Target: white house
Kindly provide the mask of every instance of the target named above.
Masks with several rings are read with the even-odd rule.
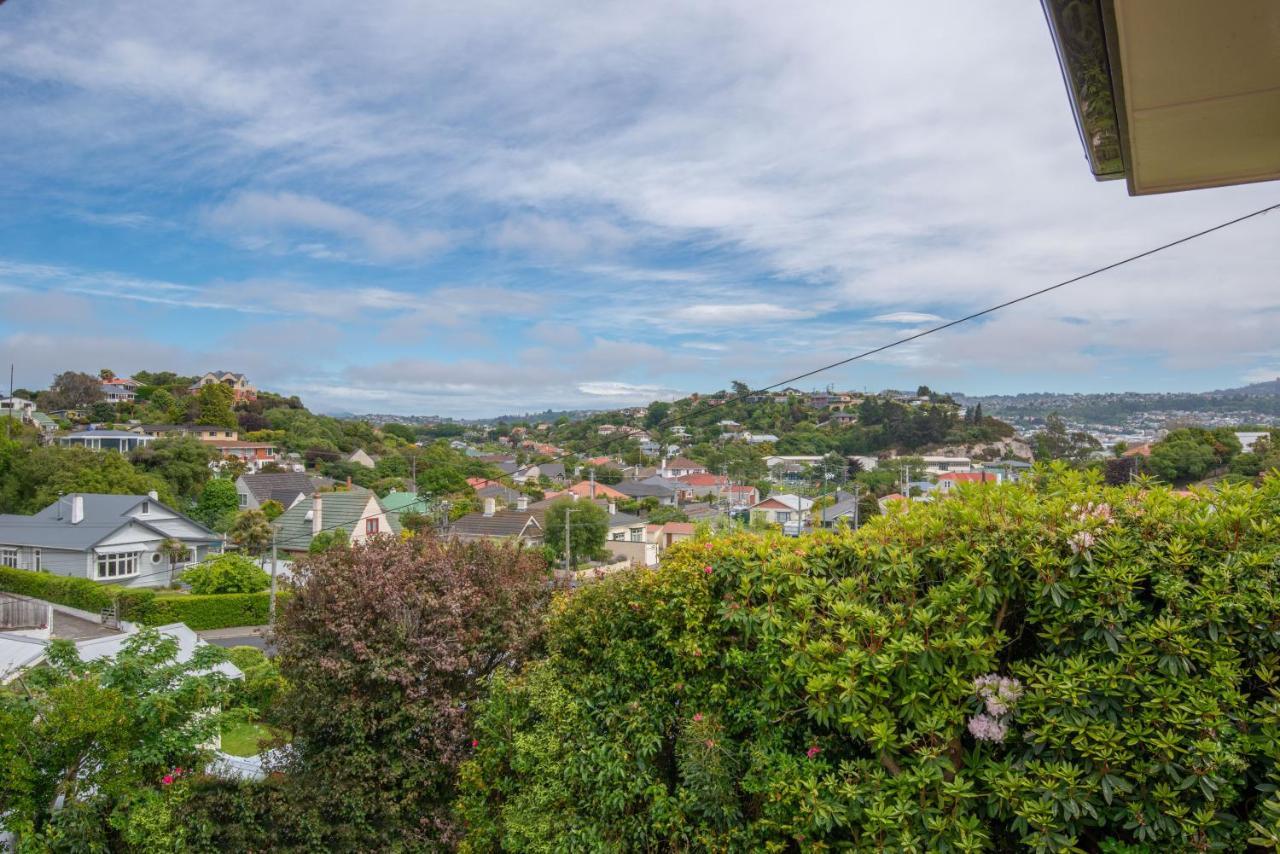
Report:
[[[65,447],[79,446],[94,450],[114,450],[123,454],[148,445],[155,441],[155,437],[124,430],[85,430],[59,437],[59,444]]]
[[[10,413],[20,421],[28,421],[37,408],[34,402],[20,397],[8,397],[0,399],[0,417],[9,417]]]
[[[967,473],[973,470],[972,460],[968,457],[927,455],[921,457],[926,473],[936,476],[948,473]]]
[[[808,523],[814,501],[808,498],[790,493],[780,493],[769,497],[751,506],[749,510],[751,520],[783,525],[785,530],[786,526],[802,527]]]
[[[221,536],[160,502],[153,493],[143,496],[72,493],[33,515],[0,514],[0,565],[127,586],[156,587],[169,584],[170,568],[168,557],[160,552],[161,543],[172,538],[187,546],[187,559],[178,563],[177,571],[221,550]]]

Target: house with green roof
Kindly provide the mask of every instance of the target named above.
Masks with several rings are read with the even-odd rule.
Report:
[[[308,499],[301,500],[274,521],[277,549],[286,554],[304,554],[308,552],[313,538],[321,532],[343,530],[350,544],[354,545],[376,536],[388,534],[398,536],[401,530],[397,513],[389,512],[372,492],[363,491],[316,492]]]
[[[389,512],[398,514],[406,512],[423,513],[429,512],[426,500],[420,497],[417,493],[397,490],[392,490],[379,500],[383,508]]]

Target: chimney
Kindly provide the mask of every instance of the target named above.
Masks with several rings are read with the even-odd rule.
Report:
[[[484,517],[491,517],[495,515],[496,509],[496,501],[494,497],[484,498]]]
[[[83,495],[76,494],[71,497],[71,511],[70,520],[71,524],[77,524],[83,521],[84,515]]]
[[[156,490],[152,490],[148,492],[148,498],[154,501],[158,501],[158,493]]]
[[[617,512],[616,503],[613,501],[609,501],[607,507],[609,516],[614,516]]]
[[[524,495],[520,495],[517,499],[516,506],[518,511],[526,511],[528,508],[528,497]]]
[[[318,534],[323,530],[322,509],[322,498],[318,492],[313,497],[313,504],[311,516],[311,531],[313,537]]]
[[[346,480],[346,486],[348,491],[350,491],[352,486],[352,479],[349,475]]]

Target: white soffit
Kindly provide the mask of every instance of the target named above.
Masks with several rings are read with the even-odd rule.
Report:
[[[1123,120],[1127,127],[1130,191],[1136,195],[1280,179],[1280,0],[1112,0],[1122,79]]]

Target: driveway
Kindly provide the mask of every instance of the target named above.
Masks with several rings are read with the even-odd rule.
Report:
[[[211,644],[223,647],[249,646],[262,650],[269,656],[275,654],[275,646],[265,638],[269,630],[269,626],[246,626],[196,632],[199,637]]]

